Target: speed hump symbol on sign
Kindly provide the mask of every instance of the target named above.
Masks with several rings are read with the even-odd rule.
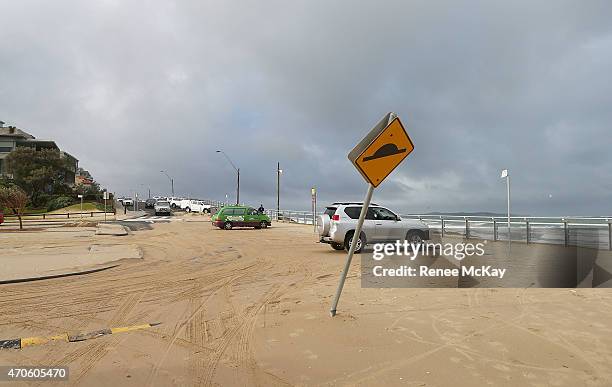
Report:
[[[414,146],[399,118],[392,113],[388,113],[364,138],[349,154],[348,157],[367,182],[377,188],[391,172],[414,150]]]

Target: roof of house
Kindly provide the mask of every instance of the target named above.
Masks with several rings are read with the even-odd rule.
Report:
[[[35,139],[35,137],[28,133],[18,128],[14,127],[0,127],[0,136],[15,137],[23,138],[24,139]],[[12,131],[13,133],[10,132]]]
[[[34,144],[32,145],[38,146],[55,149],[59,149],[59,148],[55,142],[56,141],[50,140],[46,140],[31,138],[25,138],[27,139],[17,140],[18,147],[19,146],[27,146],[30,144]]]
[[[37,139],[32,135],[20,129],[13,126],[0,126],[0,137],[12,137],[17,139],[18,145],[22,145],[35,144],[39,146],[56,149],[60,149],[55,142],[56,141],[51,140]],[[78,159],[69,153],[62,150],[62,154],[67,157],[72,158],[78,162]]]

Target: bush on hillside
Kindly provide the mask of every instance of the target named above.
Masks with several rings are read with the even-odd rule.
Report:
[[[47,209],[48,211],[52,211],[72,205],[75,201],[73,198],[64,196],[60,196],[50,200],[47,205]]]

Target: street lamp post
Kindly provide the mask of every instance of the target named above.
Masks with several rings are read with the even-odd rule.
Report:
[[[508,242],[509,248],[510,250],[511,242],[511,225],[510,204],[510,178],[509,174],[508,169],[504,169],[501,173],[501,179],[505,178],[506,180],[507,192],[507,218],[508,238]]]
[[[145,187],[147,187],[148,191],[148,199],[152,198],[151,197],[151,191],[150,186],[149,186],[145,184],[140,184],[140,186]]]
[[[220,153],[224,155],[224,156],[235,170],[237,173],[237,188],[236,205],[239,205],[240,201],[239,202],[240,186],[240,169],[235,166],[235,165],[229,157],[224,151],[220,150],[216,150],[216,153]]]
[[[280,176],[282,173],[283,172],[281,168],[280,170],[280,164],[278,161],[277,166],[277,212],[276,210],[277,218],[278,221],[278,215],[280,211]]]
[[[172,197],[174,197],[174,182],[173,178],[169,176],[167,172],[163,170],[161,170],[160,173],[162,173],[166,175],[169,179],[171,183],[171,187]]]

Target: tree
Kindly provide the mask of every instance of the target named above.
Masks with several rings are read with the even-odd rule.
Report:
[[[22,217],[25,211],[26,205],[28,201],[28,197],[27,193],[17,186],[13,186],[9,187],[0,187],[0,207],[4,207],[12,211],[18,218],[21,231],[23,228]]]
[[[56,149],[44,149],[38,150],[26,147],[18,147],[5,157],[8,171],[13,174],[13,182],[24,190],[31,199],[34,205],[39,205],[38,200],[39,196],[44,193],[57,192],[66,192],[68,188],[65,182],[65,174],[68,166],[65,160],[61,157],[60,152]]]

